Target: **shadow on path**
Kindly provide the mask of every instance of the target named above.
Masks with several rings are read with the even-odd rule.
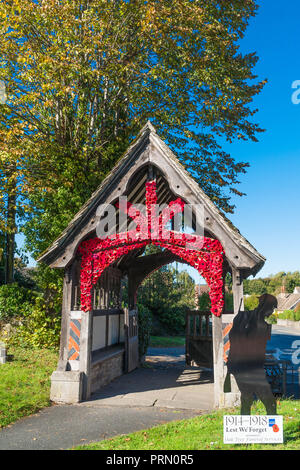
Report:
[[[209,410],[213,408],[213,384],[212,371],[207,369],[192,367],[186,367],[184,359],[184,349],[180,348],[168,348],[163,349],[155,348],[151,348],[148,353],[144,366],[137,369],[116,379],[96,393],[92,395],[91,399],[84,404],[88,407],[91,403],[95,406],[102,406],[106,405],[115,406],[153,406],[182,409]]]

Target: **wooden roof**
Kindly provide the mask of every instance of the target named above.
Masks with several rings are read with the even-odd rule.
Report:
[[[280,293],[277,297],[278,304],[277,309],[277,311],[292,310],[294,310],[300,302],[300,293],[296,292],[293,293],[281,294]]]
[[[126,195],[131,202],[140,203],[144,201],[145,195],[145,185],[149,165],[154,169],[157,178],[158,194],[158,204],[167,203],[179,196],[188,203],[194,205],[203,204],[205,227],[205,233],[219,240],[223,245],[228,263],[235,268],[243,270],[245,276],[259,272],[266,259],[243,237],[239,231],[208,197],[180,162],[176,156],[157,134],[152,124],[148,122],[128,149],[91,197],[83,206],[66,228],[54,242],[39,258],[38,262],[44,262],[52,267],[63,268],[70,264],[74,257],[78,246],[81,241],[95,234],[96,218],[96,211],[99,205],[112,203],[117,200],[119,196]]]

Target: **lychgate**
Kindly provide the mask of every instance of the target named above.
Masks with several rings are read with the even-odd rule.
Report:
[[[73,403],[88,399],[91,394],[121,374],[129,372],[139,366],[138,341],[138,314],[136,304],[136,295],[139,285],[150,273],[164,265],[176,261],[186,263],[198,270],[208,284],[211,303],[211,312],[188,312],[187,317],[187,362],[201,365],[201,361],[212,366],[214,374],[214,394],[216,407],[229,406],[239,402],[239,393],[236,384],[232,382],[231,393],[224,394],[224,380],[226,376],[226,361],[229,347],[228,336],[234,315],[243,308],[243,279],[256,274],[266,261],[220,211],[185,169],[166,144],[160,138],[149,121],[125,154],[57,240],[38,260],[65,271],[64,281],[59,365],[51,378],[51,399],[56,402]],[[231,272],[234,303],[234,312],[226,312],[224,304],[224,280],[227,272]],[[125,308],[121,298],[122,284],[125,277],[128,281],[128,303]],[[158,253],[145,255],[145,248],[149,243],[162,248]],[[200,334],[198,338],[190,332],[197,319],[201,322]],[[205,333],[202,327],[202,320],[206,326]]]

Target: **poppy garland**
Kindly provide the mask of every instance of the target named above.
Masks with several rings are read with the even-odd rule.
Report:
[[[120,204],[120,209],[130,216],[136,224],[136,229],[109,237],[104,239],[96,238],[85,241],[80,244],[78,251],[82,257],[80,278],[81,300],[81,310],[86,312],[92,310],[92,299],[91,290],[105,269],[118,259],[130,251],[144,247],[149,244],[153,244],[171,251],[197,270],[204,278],[210,288],[211,312],[216,316],[221,316],[224,304],[223,283],[223,259],[224,251],[221,243],[217,240],[206,237],[167,230],[164,225],[177,213],[183,211],[185,203],[180,199],[170,202],[166,208],[162,210],[160,215],[156,216],[154,207],[157,203],[156,188],[156,183],[153,181],[146,183],[146,214],[143,214],[130,203],[124,206]]]

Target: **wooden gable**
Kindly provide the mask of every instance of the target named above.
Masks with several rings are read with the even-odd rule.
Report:
[[[54,268],[65,268],[71,263],[75,256],[79,243],[95,233],[95,228],[97,221],[96,213],[99,204],[110,204],[117,200],[120,196],[125,195],[134,202],[142,202],[144,195],[143,190],[149,169],[154,169],[159,178],[159,196],[158,203],[168,202],[175,197],[180,197],[189,204],[203,206],[205,227],[206,233],[210,236],[219,240],[224,248],[227,261],[230,266],[243,272],[243,277],[256,274],[264,264],[265,258],[248,242],[202,190],[197,183],[185,169],[176,156],[157,134],[152,124],[148,121],[135,140],[107,177],[75,216],[68,226],[52,245],[39,257],[38,262],[44,262]]]

